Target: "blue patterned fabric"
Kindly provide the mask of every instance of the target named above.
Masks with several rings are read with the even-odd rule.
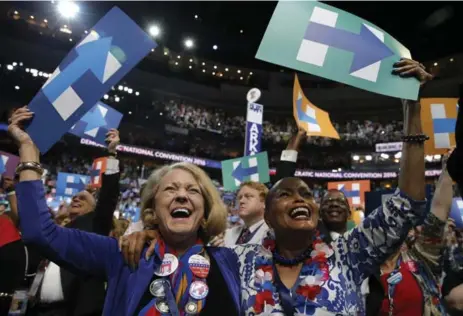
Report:
[[[361,283],[389,256],[398,249],[405,239],[409,230],[425,216],[426,210],[426,202],[415,202],[397,190],[395,194],[381,207],[374,211],[356,228],[346,233],[331,244],[333,251],[328,258],[330,274],[330,279],[321,283],[321,293],[312,301],[306,301],[304,309],[295,312],[295,316],[310,315],[324,316],[333,315],[365,315],[364,301],[361,292]],[[256,262],[260,258],[271,258],[272,254],[260,245],[244,245],[234,248],[240,259],[240,265],[242,308],[246,315],[255,315],[253,307],[257,290],[254,281],[256,270]],[[259,315],[271,316],[284,314],[279,295],[274,293],[275,304],[274,308],[269,308]],[[312,276],[307,269],[302,269],[299,281]]]

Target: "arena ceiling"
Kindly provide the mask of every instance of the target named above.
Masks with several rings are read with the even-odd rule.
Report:
[[[187,37],[193,38],[195,42],[194,54],[200,57],[232,65],[273,70],[281,68],[256,60],[254,56],[277,2],[251,1],[194,1],[182,2],[178,1],[114,2],[78,2],[81,9],[77,17],[71,21],[62,21],[75,28],[88,29],[114,5],[119,6],[142,27],[148,29],[150,25],[158,24],[162,31],[161,44],[179,53],[185,50],[183,40]],[[410,49],[415,58],[424,61],[429,61],[463,51],[463,42],[458,38],[463,16],[463,2],[425,1],[398,2],[360,1],[355,2],[337,1],[329,4],[352,13],[368,20],[390,33]],[[2,2],[0,8],[4,11],[15,9],[37,12],[49,18],[60,19],[55,10],[56,3],[36,1],[28,2]],[[218,50],[213,50],[214,45],[218,46]]]

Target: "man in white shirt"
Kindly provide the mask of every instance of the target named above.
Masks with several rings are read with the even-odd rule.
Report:
[[[224,245],[227,247],[232,247],[239,244],[261,244],[268,231],[268,227],[264,220],[265,204],[265,199],[269,189],[262,183],[248,181],[242,183],[237,194],[237,201],[239,204],[238,214],[243,221],[245,225],[240,225],[226,230],[224,238]]]

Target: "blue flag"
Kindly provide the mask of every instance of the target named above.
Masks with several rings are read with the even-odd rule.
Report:
[[[90,177],[85,175],[59,172],[58,177],[56,184],[56,195],[59,196],[71,197],[79,192],[84,190],[86,186],[90,181]]]
[[[115,7],[102,18],[89,33],[66,57],[30,103],[29,108],[36,114],[28,127],[27,131],[41,152],[45,153],[81,118],[91,109],[104,94],[124,76],[157,45],[149,36],[124,13],[119,8]]]
[[[102,145],[105,145],[106,133],[112,128],[118,128],[123,115],[119,112],[108,105],[101,102],[99,102],[88,112],[73,126],[69,132],[79,137],[91,140]]]

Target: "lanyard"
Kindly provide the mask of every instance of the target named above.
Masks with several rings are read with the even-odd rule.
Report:
[[[402,262],[402,256],[401,254],[397,260],[396,267],[392,272],[391,272],[389,277],[387,278],[388,288],[389,311],[389,316],[393,316],[394,302],[394,295],[396,287],[402,280],[402,275],[400,271],[400,267]]]
[[[285,315],[294,315],[294,301],[292,297],[291,289],[288,290],[290,291],[285,291],[285,287],[280,278],[277,270],[274,264],[273,267],[273,273],[275,277],[276,285],[281,302],[282,307]],[[294,286],[295,287],[297,287],[299,283],[299,276]]]
[[[197,244],[192,247],[179,258],[179,264],[177,269],[169,276],[161,278],[165,282],[162,282],[165,295],[165,298],[154,298],[154,302],[155,306],[162,305],[167,305],[169,310],[164,313],[157,309],[163,315],[179,316],[182,314],[179,310],[178,306],[187,306],[187,304],[192,303],[196,306],[204,306],[206,297],[199,299],[192,298],[190,294],[191,284],[198,279],[206,284],[205,279],[196,277],[193,273],[189,265],[189,260],[193,255],[198,254],[203,255],[205,251],[202,244]],[[170,251],[158,243],[156,246],[155,251],[160,261],[163,256]],[[185,310],[185,315],[189,315],[188,314]],[[197,314],[195,312],[191,314]]]

